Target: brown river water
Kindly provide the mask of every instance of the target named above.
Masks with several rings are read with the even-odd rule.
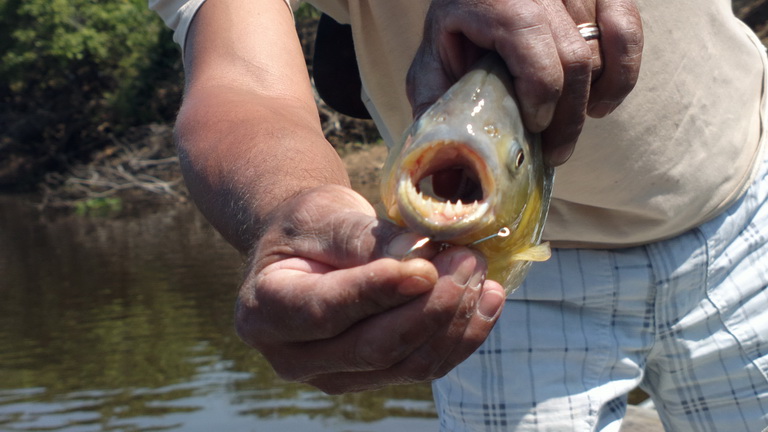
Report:
[[[233,306],[241,270],[241,260],[192,207],[184,205],[113,218],[70,215],[44,216],[35,210],[26,196],[0,197],[0,431],[347,431],[351,432],[436,430],[435,410],[428,385],[390,387],[381,391],[330,397],[308,386],[282,382],[258,353],[244,345],[233,332]]]

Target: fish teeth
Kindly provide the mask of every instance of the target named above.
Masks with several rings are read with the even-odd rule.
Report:
[[[456,207],[450,202],[448,202],[443,205],[444,210],[443,212],[444,216],[448,218],[449,219],[454,219],[456,216]]]
[[[483,203],[476,201],[466,203],[460,200],[454,202],[437,200],[434,196],[425,195],[423,191],[419,190],[412,181],[405,181],[406,193],[410,197],[413,203],[426,217],[430,217],[440,220],[454,220],[472,215],[481,210],[487,209],[489,203]]]
[[[426,206],[427,212],[431,214],[436,214],[439,212],[436,205],[437,203],[428,197],[427,196],[424,202]]]

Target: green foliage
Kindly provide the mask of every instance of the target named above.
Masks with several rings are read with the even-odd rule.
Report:
[[[182,83],[180,56],[168,30],[154,12],[148,9],[146,0],[0,0],[0,88],[0,125],[8,125],[0,130],[0,152],[7,150],[16,154],[24,152],[42,157],[52,154],[71,153],[74,146],[81,153],[99,145],[96,132],[156,121],[170,121],[178,104]]]
[[[297,10],[294,11],[294,15],[297,20],[308,19],[316,19],[320,17],[321,13],[315,7],[308,3],[302,3]]]
[[[115,216],[121,212],[123,207],[123,203],[121,199],[117,197],[101,197],[99,198],[93,198],[81,201],[75,202],[75,213],[82,216],[88,215],[102,217],[106,217]]]

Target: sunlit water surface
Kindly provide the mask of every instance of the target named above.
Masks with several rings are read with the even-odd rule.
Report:
[[[381,391],[330,397],[308,386],[281,382],[260,355],[240,342],[233,330],[232,311],[241,269],[241,259],[190,206],[180,206],[139,215],[114,218],[39,215],[24,197],[0,197],[0,431],[397,431],[436,430],[436,419],[428,385],[393,387]]]

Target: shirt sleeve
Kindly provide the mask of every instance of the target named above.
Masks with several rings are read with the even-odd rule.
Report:
[[[184,51],[186,38],[188,30],[194,16],[205,0],[148,0],[149,8],[157,13],[163,20],[168,27],[172,29],[174,33],[173,39],[181,48],[183,54]],[[301,3],[299,0],[284,0],[291,11]]]

